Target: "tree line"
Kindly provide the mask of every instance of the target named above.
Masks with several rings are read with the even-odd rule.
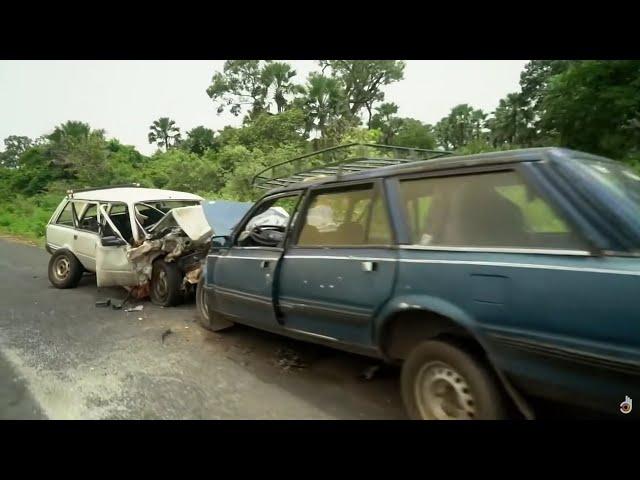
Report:
[[[242,118],[242,125],[215,131],[203,125],[183,132],[171,117],[158,118],[149,126],[148,141],[158,146],[155,154],[147,156],[83,122],[69,121],[54,128],[53,132],[35,139],[13,134],[4,140],[4,151],[0,152],[0,190],[5,198],[17,195],[28,197],[62,192],[68,188],[138,182],[146,186],[192,191],[214,198],[247,200],[256,198],[249,182],[256,172],[272,164],[318,149],[353,141],[471,153],[517,148],[556,145],[604,155],[636,166],[640,165],[640,61],[535,60],[528,62],[521,73],[518,91],[507,94],[490,113],[466,104],[453,106],[449,114],[433,125],[401,115],[397,104],[385,101],[384,87],[404,80],[405,62],[390,60],[319,60],[316,71],[301,79],[293,67],[286,62],[257,60],[228,60],[220,72],[215,72],[206,92],[218,114],[227,111]]]

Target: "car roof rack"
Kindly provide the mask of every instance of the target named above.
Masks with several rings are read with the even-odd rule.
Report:
[[[319,150],[272,165],[258,172],[252,179],[252,186],[261,189],[279,188],[325,176],[338,176],[388,166],[430,160],[447,155],[453,155],[452,151],[432,150],[379,144],[359,143],[350,143]]]
[[[84,192],[102,190],[118,188],[136,188],[140,187],[140,183],[129,183],[131,184],[126,184],[112,185],[100,187],[92,187],[80,189],[71,189],[67,190],[67,194],[72,198],[75,193],[79,193]]]

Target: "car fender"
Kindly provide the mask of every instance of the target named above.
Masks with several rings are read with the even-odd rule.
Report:
[[[477,321],[467,312],[461,308],[450,302],[441,298],[428,295],[418,294],[396,296],[391,299],[383,306],[375,317],[373,323],[373,338],[374,344],[380,346],[382,339],[382,334],[387,324],[399,312],[417,311],[432,312],[447,318],[458,324],[469,331],[476,336],[477,330]]]
[[[492,359],[491,347],[486,344],[483,337],[480,333],[477,320],[469,313],[455,304],[441,298],[422,294],[394,296],[383,306],[373,320],[373,342],[382,353],[383,333],[388,323],[397,313],[410,311],[435,313],[452,321],[468,331],[487,353],[489,366],[495,373],[518,409],[526,419],[534,419],[535,415],[530,405],[505,376],[495,365]]]

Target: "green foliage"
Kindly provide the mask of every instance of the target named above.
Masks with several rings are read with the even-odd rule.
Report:
[[[346,109],[345,113],[355,117],[365,108],[368,114],[367,125],[369,126],[372,119],[372,113],[374,102],[384,101],[384,93],[382,87],[403,79],[406,62],[393,60],[320,60],[319,63],[322,68],[323,73],[328,69],[333,77],[339,80],[342,86],[346,103]]]
[[[469,104],[461,104],[454,107],[448,116],[439,121],[434,128],[434,133],[439,145],[447,150],[455,150],[473,141],[475,141],[485,136],[484,126],[484,122],[487,116],[481,109],[473,109]]]
[[[544,111],[541,123],[546,129],[557,134],[561,145],[567,147],[618,158],[622,158],[640,152],[640,61],[633,60],[623,61],[586,61],[574,62],[562,73],[555,76],[551,79],[542,103]]]
[[[206,150],[215,147],[214,131],[203,126],[198,126],[187,132],[187,139],[180,144],[180,148],[181,148],[195,154],[200,155],[204,154]]]
[[[5,150],[0,156],[0,165],[5,167],[14,168],[18,166],[20,156],[30,148],[33,143],[31,139],[25,136],[21,136],[11,135],[4,140]]]

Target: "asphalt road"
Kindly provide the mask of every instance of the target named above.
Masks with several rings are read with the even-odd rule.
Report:
[[[132,303],[144,305],[143,311],[130,313],[95,306],[96,301],[107,298],[124,299],[126,292],[122,289],[97,289],[94,276],[85,275],[77,289],[57,290],[50,285],[47,276],[48,254],[40,248],[0,239],[0,419],[50,418],[55,419],[405,419],[398,387],[398,370],[384,366],[371,381],[359,378],[364,370],[377,364],[374,360],[284,338],[240,325],[219,335],[198,327],[194,304],[171,308],[159,308],[147,301]],[[171,333],[162,342],[162,334],[170,329]]]

